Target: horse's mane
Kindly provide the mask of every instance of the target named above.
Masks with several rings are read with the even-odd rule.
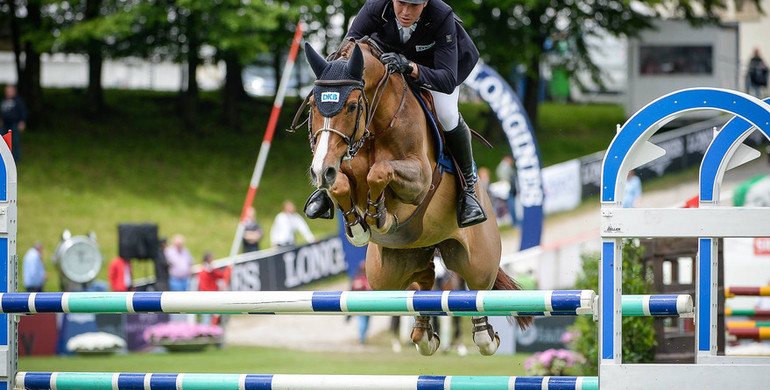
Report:
[[[348,38],[344,39],[336,50],[327,57],[328,62],[342,58],[349,58],[352,49],[356,43],[363,48],[368,48],[370,54],[379,60],[384,52],[377,42],[372,39],[368,36],[365,36],[357,40],[353,38]]]

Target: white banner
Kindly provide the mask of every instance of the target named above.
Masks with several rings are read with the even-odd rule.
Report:
[[[580,179],[580,161],[576,159],[544,168],[542,171],[543,184],[545,197],[543,208],[545,215],[557,212],[571,210],[577,207],[581,201],[581,191],[582,187]]]

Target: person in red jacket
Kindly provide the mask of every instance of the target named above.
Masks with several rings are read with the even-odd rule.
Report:
[[[206,252],[203,257],[202,269],[198,273],[198,291],[219,291],[218,281],[222,280],[226,286],[229,282],[230,272],[229,267],[222,269],[214,268],[212,262],[214,257],[211,252]],[[200,320],[200,324],[211,325],[213,317],[211,314],[201,314]]]
[[[112,291],[128,291],[133,289],[132,280],[132,271],[130,261],[128,261],[119,256],[117,256],[110,261],[108,271],[108,276],[110,285]]]
[[[223,280],[227,284],[228,280],[225,279],[227,273],[225,269],[220,269],[214,268],[211,262],[213,261],[213,254],[210,252],[206,252],[203,257],[202,267],[198,274],[198,279],[199,291],[219,291],[218,281]]]

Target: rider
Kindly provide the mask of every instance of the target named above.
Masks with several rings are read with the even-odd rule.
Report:
[[[441,0],[368,0],[355,18],[345,38],[358,39],[368,35],[386,50],[380,60],[393,71],[410,76],[418,86],[429,90],[433,98],[437,117],[443,129],[448,148],[458,163],[466,184],[459,197],[458,212],[458,226],[464,227],[483,222],[487,217],[477,197],[474,187],[476,179],[470,142],[471,134],[458,109],[459,86],[471,72],[479,57],[478,51],[450,7]],[[331,202],[324,191],[318,190],[310,196],[305,207],[306,216],[316,218],[325,214],[330,217]]]

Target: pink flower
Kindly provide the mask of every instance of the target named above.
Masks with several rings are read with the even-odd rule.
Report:
[[[562,349],[550,349],[545,351],[536,353],[525,361],[524,365],[525,369],[529,375],[535,375],[539,376],[546,375],[550,376],[557,375],[564,375],[564,368],[573,366],[577,362],[585,363],[585,358],[581,355],[573,351]]]
[[[580,336],[580,332],[576,331],[570,331],[563,333],[561,337],[561,342],[564,344],[568,344],[579,337]]]
[[[143,334],[144,341],[148,341],[165,339],[169,341],[184,340],[189,340],[201,337],[206,337],[217,338],[223,336],[223,331],[221,327],[214,325],[191,324],[184,322],[169,322],[155,325],[146,329]]]
[[[542,352],[539,358],[539,359],[542,363],[544,366],[549,367],[553,358],[557,356],[557,351],[553,349],[549,349],[543,352]]]

